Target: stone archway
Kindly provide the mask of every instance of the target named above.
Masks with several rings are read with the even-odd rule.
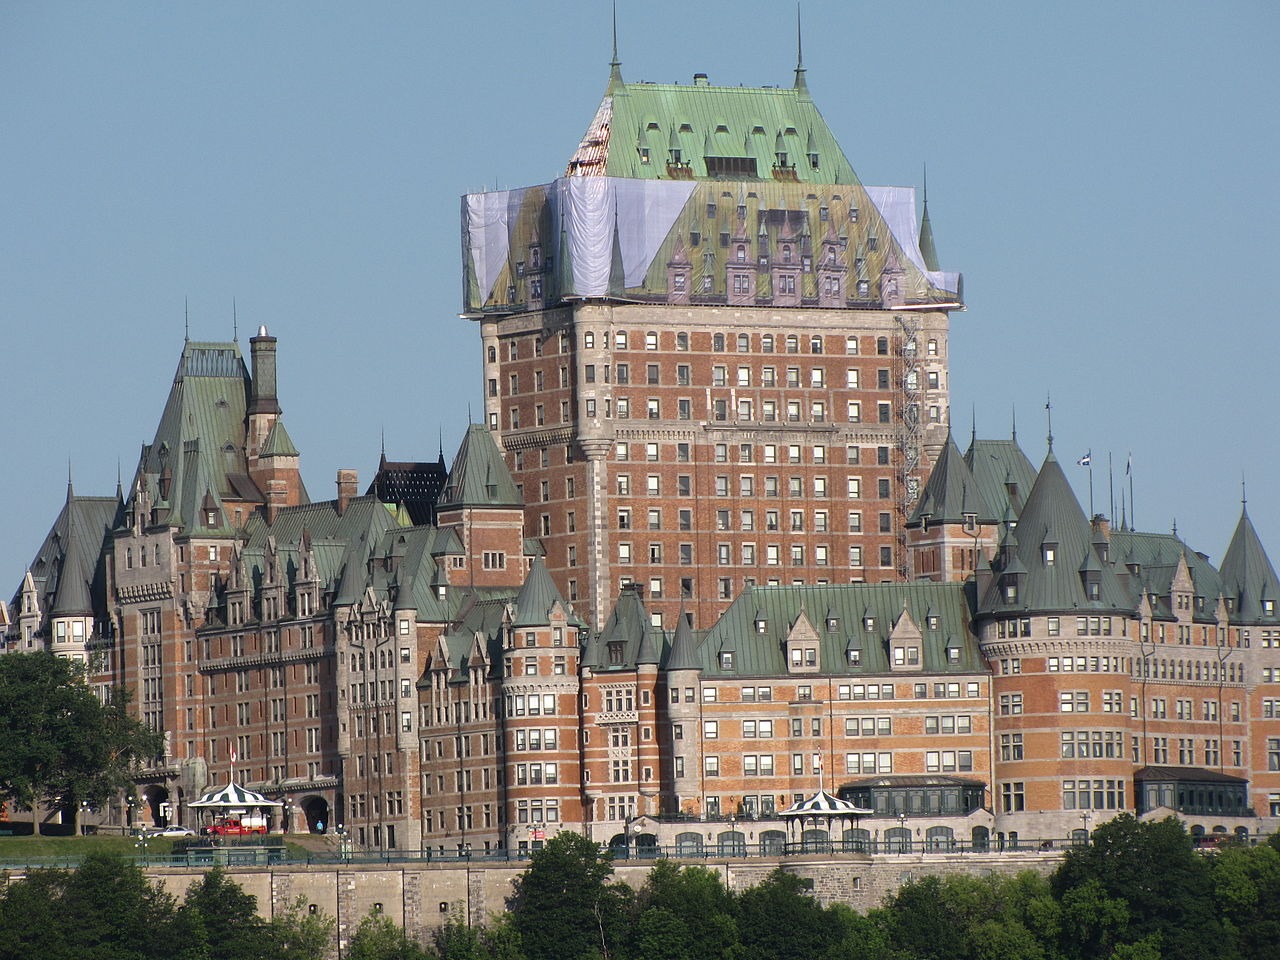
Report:
[[[309,796],[301,800],[299,804],[304,816],[306,825],[306,832],[313,833],[328,833],[332,827],[330,820],[328,801],[322,796]]]
[[[169,791],[161,785],[152,784],[140,788],[140,798],[142,802],[140,813],[140,822],[134,825],[147,828],[167,826],[171,822],[175,811],[171,810],[169,800]]]

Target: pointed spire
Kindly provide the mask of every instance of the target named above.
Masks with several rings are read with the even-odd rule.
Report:
[[[1047,444],[1049,452],[1052,453],[1053,447],[1052,418],[1051,396],[1047,393],[1045,406],[1047,422]]]
[[[976,443],[976,404],[971,405],[971,436],[970,449],[972,449]]]
[[[940,270],[928,209],[927,182],[927,167],[926,167],[923,180],[923,212],[919,235],[919,248],[927,270],[936,271]]]
[[[72,470],[72,462],[69,456],[67,464],[67,493],[66,495],[68,504],[72,500],[74,496]]]
[[[184,344],[190,342],[189,329],[189,303],[188,298],[184,297]]]
[[[612,6],[612,54],[610,64],[610,74],[609,83],[605,95],[613,94],[622,88],[624,84],[620,69],[620,61],[618,56],[616,0]]]
[[[233,342],[238,342],[238,316],[235,298],[233,296]]]
[[[682,608],[677,624],[672,643],[671,651],[666,664],[667,671],[700,669],[701,665],[697,658],[697,645],[687,616]]]
[[[800,5],[797,1],[796,12],[797,38],[797,64],[795,70],[795,77],[794,88],[799,91],[807,92],[807,85],[805,77],[805,69],[803,65],[801,18]]]
[[[512,623],[513,627],[545,626],[550,624],[549,614],[556,603],[567,606],[551,579],[543,560],[540,556],[534,560],[529,573],[515,602],[516,612]]]
[[[117,501],[123,504],[124,498],[123,494],[121,468],[120,460],[118,458],[117,463],[117,478],[116,495]]]
[[[1011,406],[1011,439],[1013,443],[1017,443],[1016,412],[1016,406]]]

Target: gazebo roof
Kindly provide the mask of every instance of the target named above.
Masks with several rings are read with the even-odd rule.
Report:
[[[188,805],[194,808],[229,808],[280,807],[282,803],[268,799],[261,794],[243,787],[233,782],[229,782],[226,786],[207,793]]]
[[[850,802],[831,795],[824,790],[819,790],[814,796],[796,803],[778,814],[783,818],[805,819],[816,817],[858,817],[874,815],[874,810],[857,806]]]

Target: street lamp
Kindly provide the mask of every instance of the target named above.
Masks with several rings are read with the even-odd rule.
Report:
[[[1087,845],[1089,842],[1090,837],[1089,826],[1091,819],[1091,815],[1087,810],[1080,815],[1085,835],[1083,842]]]
[[[899,852],[904,853],[908,852],[909,834],[906,830],[905,824],[907,819],[905,811],[898,814],[898,819],[901,831],[898,838],[899,844]]]

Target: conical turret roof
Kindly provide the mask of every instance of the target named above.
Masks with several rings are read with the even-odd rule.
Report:
[[[470,424],[454,460],[453,466],[437,504],[437,510],[465,507],[502,507],[523,508],[523,501],[490,431],[482,424]]]
[[[1220,567],[1220,573],[1224,594],[1234,601],[1230,617],[1232,623],[1270,623],[1276,621],[1276,605],[1280,597],[1280,585],[1276,573],[1247,512],[1247,507],[1242,506],[1241,515]]]
[[[567,610],[568,606],[551,579],[542,558],[536,558],[515,602],[516,611],[512,624],[514,628],[550,625],[550,612],[557,602]]]
[[[682,614],[679,618],[673,639],[670,653],[665,667],[666,671],[687,670],[697,670],[702,667],[697,658],[697,644],[694,634],[687,617]]]
[[[1094,554],[1093,531],[1055,456],[1050,448],[1020,515],[1015,534],[1009,533],[1011,558],[997,574],[981,603],[984,613],[1024,611],[1131,610],[1131,599],[1109,565],[1100,563]],[[1000,582],[1001,574],[1019,574],[1018,588],[1015,600],[1009,599]],[[1097,596],[1092,598],[1086,582],[1097,579]]]

